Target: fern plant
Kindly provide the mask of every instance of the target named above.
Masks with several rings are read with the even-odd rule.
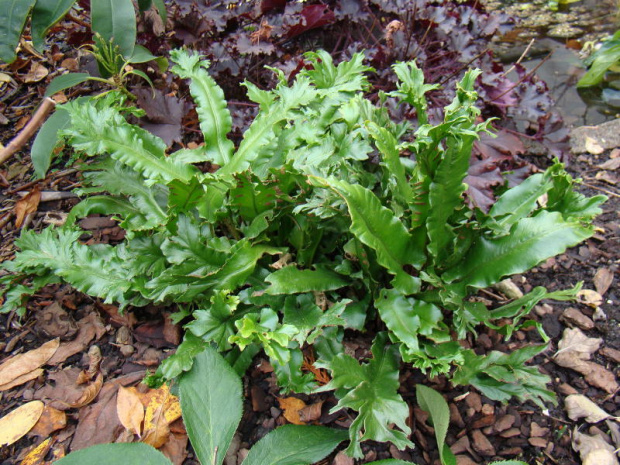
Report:
[[[468,204],[464,182],[474,140],[491,126],[480,119],[473,85],[479,71],[466,72],[439,125],[427,122],[424,75],[414,62],[395,65],[399,88],[373,104],[363,96],[368,87],[361,53],[336,66],[326,51],[307,54],[311,66],[299,73],[291,85],[278,69],[278,86],[268,92],[246,82],[249,98],[260,106],[258,114],[236,149],[229,137],[232,120],[221,90],[207,72],[209,63],[196,54],[175,51],[173,72],[189,80],[204,136],[204,146],[167,154],[165,143],[145,130],[130,124],[116,107],[95,101],[66,104],[72,122],[64,137],[85,158],[83,199],[72,211],[64,227],[23,233],[15,260],[7,264],[5,312],[20,307],[29,294],[49,282],[63,280],[81,291],[125,307],[154,303],[178,306],[177,321],[187,321],[185,336],[175,355],[164,361],[150,382],[173,379],[191,368],[194,356],[212,343],[240,373],[261,348],[270,358],[282,390],[309,393],[334,389],[339,405],[359,412],[350,430],[349,454],[360,458],[362,440],[392,441],[399,448],[410,446],[407,405],[397,391],[400,360],[433,375],[447,374],[454,384],[473,385],[490,398],[504,401],[512,397],[538,403],[554,400],[545,386],[549,379],[524,363],[546,347],[524,347],[506,355],[497,351],[483,356],[462,348],[458,341],[485,325],[509,336],[521,326],[532,307],[543,299],[574,299],[578,288],[550,293],[541,287],[506,305],[491,310],[470,296],[512,274],[521,273],[593,235],[591,223],[605,197],[587,198],[573,190],[573,180],[558,163],[503,193],[488,214]],[[83,245],[75,220],[93,213],[114,214],[127,234],[121,245]],[[376,335],[370,361],[361,364],[343,351],[344,329],[364,331],[368,319],[381,318],[385,330]],[[390,98],[417,111],[420,126],[393,122],[387,109]],[[332,380],[322,388],[302,365],[310,349],[316,354],[316,366],[329,370]],[[213,173],[203,173],[197,166],[207,161],[220,167]]]

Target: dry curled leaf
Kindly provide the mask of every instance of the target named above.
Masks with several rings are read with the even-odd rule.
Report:
[[[305,422],[301,420],[300,415],[300,411],[306,407],[306,404],[300,399],[293,397],[289,397],[285,398],[278,398],[278,402],[283,410],[283,415],[290,423],[298,425],[305,425]]]
[[[71,408],[80,408],[89,404],[96,398],[100,391],[103,385],[103,374],[99,373],[94,381],[85,388],[80,397],[75,403],[71,404]]]
[[[613,446],[600,436],[596,435],[592,436],[581,433],[576,428],[573,432],[572,448],[580,454],[582,461],[582,465],[618,465],[618,461],[615,455]]]
[[[55,353],[59,346],[59,339],[55,339],[45,343],[38,348],[25,353],[13,357],[4,362],[0,367],[0,391],[8,389],[6,386],[27,375],[38,369],[47,362]],[[22,378],[24,383],[30,379]]]
[[[39,401],[32,401],[21,406],[15,409],[0,419],[0,446],[10,445],[17,441],[30,431],[40,418],[44,408],[43,402]]]
[[[122,425],[131,432],[139,436],[141,433],[141,428],[144,417],[144,407],[140,399],[140,397],[136,392],[135,388],[127,388],[120,386],[117,397],[117,414]]]
[[[589,360],[591,355],[598,350],[603,340],[599,338],[588,338],[579,328],[573,328],[564,330],[562,338],[558,344],[558,351],[555,356],[556,358],[563,353],[570,352],[575,352],[582,360]]]
[[[15,226],[17,228],[21,228],[27,215],[36,212],[40,203],[41,195],[40,189],[36,187],[24,197],[16,202],[14,209],[15,217],[16,215]]]
[[[585,396],[580,394],[571,394],[565,398],[565,408],[569,417],[573,420],[577,420],[583,418],[590,423],[596,423],[612,417],[610,415]]]

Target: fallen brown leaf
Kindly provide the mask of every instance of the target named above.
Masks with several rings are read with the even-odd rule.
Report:
[[[158,389],[151,389],[146,393],[141,395],[141,401],[146,408],[144,420],[144,430],[153,427],[156,417],[160,411],[159,407],[163,404],[163,412],[165,421],[169,424],[181,417],[181,409],[178,397],[171,394],[168,386],[165,384]]]
[[[71,356],[84,351],[93,339],[97,340],[103,336],[106,332],[105,326],[98,315],[93,311],[76,323],[79,329],[77,335],[73,341],[62,343],[55,354],[49,361],[49,365],[57,365],[61,363]]]
[[[43,402],[39,401],[31,401],[15,409],[0,419],[0,446],[9,445],[14,443],[28,433],[37,422],[43,412],[44,406]]]
[[[38,82],[45,78],[49,74],[49,70],[39,62],[32,62],[31,66],[27,74],[23,76],[23,82],[28,83],[33,83]]]
[[[43,374],[45,370],[39,368],[20,376],[16,378],[12,381],[6,384],[0,386],[0,392],[8,390],[16,386],[18,386],[32,380],[37,378]]]
[[[63,411],[69,409],[71,404],[75,403],[82,395],[83,389],[75,383],[80,371],[76,366],[55,372],[52,372],[47,375],[47,383],[34,392],[34,399],[45,400],[46,404]]]
[[[592,436],[581,433],[576,428],[573,432],[572,446],[575,451],[579,452],[582,460],[582,465],[618,465],[618,461],[615,455],[615,451],[614,447],[606,442],[602,437],[597,435]]]
[[[79,421],[71,442],[71,450],[75,450],[82,449],[91,445],[115,442],[118,437],[126,430],[121,424],[116,411],[116,397],[119,386],[126,386],[134,384],[144,377],[144,371],[137,371],[106,382],[100,392],[96,402],[85,407],[79,410]]]
[[[39,368],[50,360],[59,347],[59,340],[55,339],[45,343],[38,348],[25,353],[14,356],[3,363],[0,367],[0,386],[6,385],[27,374]]]
[[[16,202],[14,209],[15,217],[16,215],[15,226],[17,229],[21,228],[27,215],[36,212],[40,203],[41,193],[39,188],[35,187],[34,189],[25,196]]]
[[[564,330],[562,338],[558,344],[558,351],[554,357],[558,357],[562,352],[575,352],[582,360],[589,360],[591,355],[598,350],[603,340],[599,338],[588,338],[579,328],[573,328]]]
[[[290,423],[298,425],[303,425],[306,423],[300,419],[300,410],[304,409],[307,405],[302,400],[294,397],[288,397],[286,398],[278,398],[278,402],[283,410],[283,415]]]
[[[604,295],[612,284],[614,275],[612,270],[608,268],[599,268],[596,273],[593,280],[595,287],[597,291],[600,295]],[[620,161],[620,158],[616,160]]]
[[[299,410],[298,414],[301,421],[306,423],[311,422],[317,421],[321,416],[322,410],[322,406],[325,400],[321,400],[305,407]]]
[[[176,434],[171,432],[166,443],[160,448],[161,452],[172,461],[173,465],[182,465],[187,457],[188,455],[187,449],[188,439],[187,434]]]
[[[565,408],[569,417],[573,420],[577,420],[583,418],[590,423],[596,423],[612,417],[606,412],[585,396],[580,394],[573,394],[566,397],[565,401]]]
[[[35,435],[41,437],[46,437],[55,431],[65,428],[67,424],[67,417],[64,411],[62,411],[50,406],[45,406],[41,416],[30,432],[31,435]]]
[[[46,463],[45,458],[50,449],[52,445],[52,438],[47,438],[25,456],[19,465],[38,465]]]
[[[121,386],[119,389],[117,397],[117,413],[122,425],[128,430],[134,434],[140,436],[141,432],[142,423],[144,419],[144,407],[140,399],[140,397],[136,392],[135,388],[125,388]]]

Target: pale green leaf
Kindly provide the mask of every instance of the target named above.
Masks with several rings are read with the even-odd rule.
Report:
[[[106,465],[115,464],[136,465],[168,465],[172,464],[169,459],[156,449],[149,445],[142,443],[130,443],[126,444],[101,444],[75,451],[55,462],[56,465]]]
[[[202,464],[217,465],[222,464],[234,434],[241,419],[243,408],[243,393],[241,379],[215,349],[208,347],[195,357],[192,369],[180,377],[179,384],[180,400],[184,423],[193,448],[197,457]]]
[[[447,403],[443,397],[436,391],[421,384],[416,384],[416,397],[418,404],[422,410],[428,412],[434,429],[441,460],[443,465],[456,465],[456,458],[448,446],[445,442],[447,432],[450,421],[450,411]]]

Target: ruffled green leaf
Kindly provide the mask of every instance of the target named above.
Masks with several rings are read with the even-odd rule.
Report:
[[[316,270],[301,270],[293,266],[287,266],[270,274],[265,280],[271,284],[265,291],[269,295],[303,293],[311,291],[321,292],[339,289],[347,285],[350,281],[345,277],[325,267],[317,265]]]

